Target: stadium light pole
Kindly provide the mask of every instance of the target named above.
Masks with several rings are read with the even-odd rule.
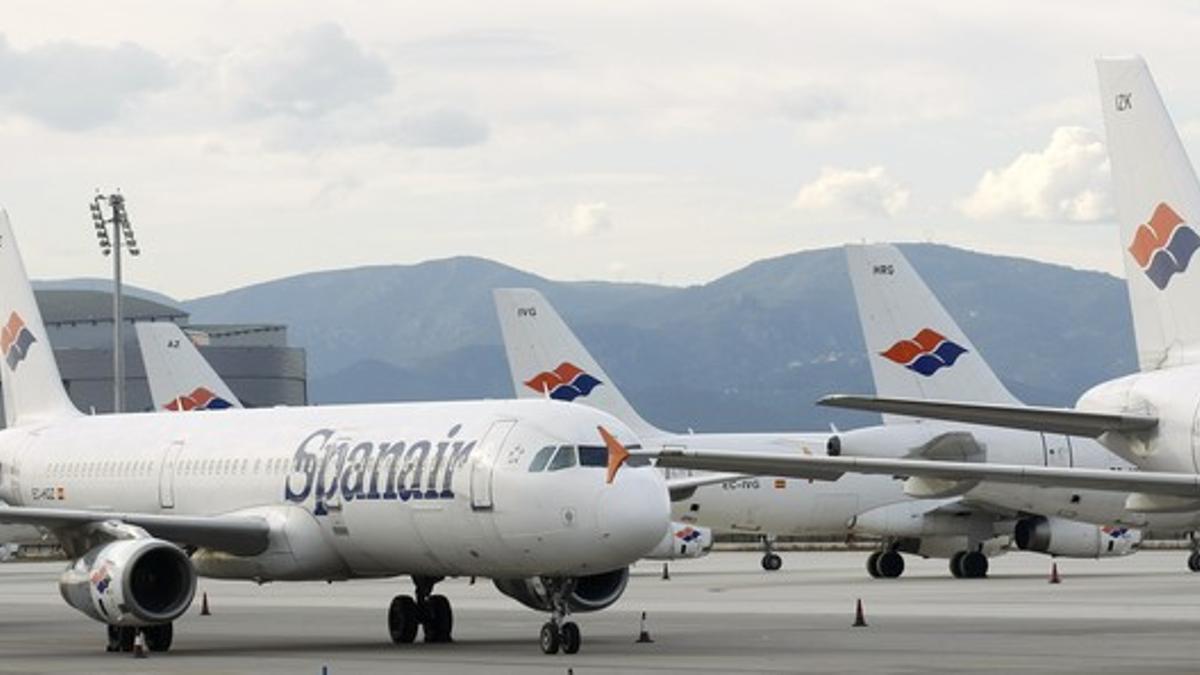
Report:
[[[97,194],[89,206],[102,255],[113,257],[113,334],[114,412],[124,412],[124,368],[122,326],[123,319],[121,249],[126,247],[133,257],[141,254],[127,216],[124,197],[119,192],[108,195]],[[107,205],[110,215],[106,219],[102,205]]]

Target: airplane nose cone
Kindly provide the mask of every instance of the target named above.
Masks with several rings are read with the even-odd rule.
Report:
[[[666,489],[652,470],[622,472],[614,482],[601,492],[599,510],[601,525],[611,547],[624,556],[631,562],[641,557],[657,545],[668,527],[670,512],[670,507]]]

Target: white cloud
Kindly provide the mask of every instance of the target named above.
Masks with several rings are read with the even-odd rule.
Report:
[[[613,227],[612,215],[609,207],[605,202],[577,203],[565,219],[559,219],[560,228],[578,237],[591,236],[609,230]]]
[[[350,38],[340,25],[333,23],[322,23],[269,44],[241,49],[228,56],[223,66],[223,84],[234,111],[249,117],[284,115],[300,117],[318,117],[348,106],[365,102],[387,94],[394,86],[391,71],[382,59],[368,52]]]
[[[817,211],[847,215],[891,217],[897,215],[907,207],[910,195],[909,190],[889,175],[883,167],[875,166],[864,170],[835,169],[827,167],[822,169],[820,177],[814,181],[802,186],[793,203],[796,208],[808,211]]]
[[[1055,129],[1047,146],[1040,151],[1022,153],[1008,166],[987,171],[979,182],[975,190],[961,205],[962,212],[969,217],[982,220],[1009,218],[1036,221],[1053,221],[1092,222],[1111,218],[1113,211],[1110,195],[1110,171],[1105,147],[1095,133],[1083,127],[1065,126]]]
[[[93,46],[69,41],[53,42],[22,51],[10,48],[4,37],[0,34],[0,112],[7,110],[33,118],[50,127],[73,131],[86,130],[114,121],[128,105],[142,95],[165,88],[172,83],[174,76],[169,65],[162,57],[135,44],[124,42],[113,47]]]

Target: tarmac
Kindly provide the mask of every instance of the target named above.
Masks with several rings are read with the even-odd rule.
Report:
[[[573,617],[583,630],[583,647],[578,655],[543,656],[536,643],[543,616],[510,601],[485,580],[448,579],[436,589],[450,598],[455,610],[455,643],[394,646],[386,638],[385,611],[392,594],[412,592],[408,579],[333,583],[281,583],[258,586],[249,583],[201,580],[199,590],[207,592],[212,616],[200,616],[200,594],[189,613],[175,624],[175,647],[142,660],[104,652],[104,628],[65,605],[56,588],[63,563],[7,563],[0,565],[0,672],[11,672],[346,673],[536,673],[913,672],[1197,672],[1200,668],[1200,574],[1186,572],[1184,551],[1145,551],[1124,559],[1057,561],[1062,583],[1049,584],[1050,558],[1020,552],[993,559],[989,579],[951,579],[944,561],[907,558],[908,569],[901,579],[879,580],[866,576],[863,552],[785,552],[782,571],[762,572],[757,553],[716,552],[704,559],[670,563],[670,580],[662,580],[662,563],[639,563],[624,598],[606,611]],[[851,628],[856,600],[862,599],[868,627]],[[654,643],[635,644],[642,610]]]

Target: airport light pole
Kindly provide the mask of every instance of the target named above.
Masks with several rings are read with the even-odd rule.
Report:
[[[141,254],[127,216],[124,197],[118,192],[109,195],[97,194],[90,204],[90,210],[99,245],[103,255],[113,257],[113,366],[114,380],[113,411],[119,413],[124,411],[124,368],[122,327],[123,317],[121,252],[124,246],[133,257]],[[103,205],[108,206],[109,216],[105,217]]]

